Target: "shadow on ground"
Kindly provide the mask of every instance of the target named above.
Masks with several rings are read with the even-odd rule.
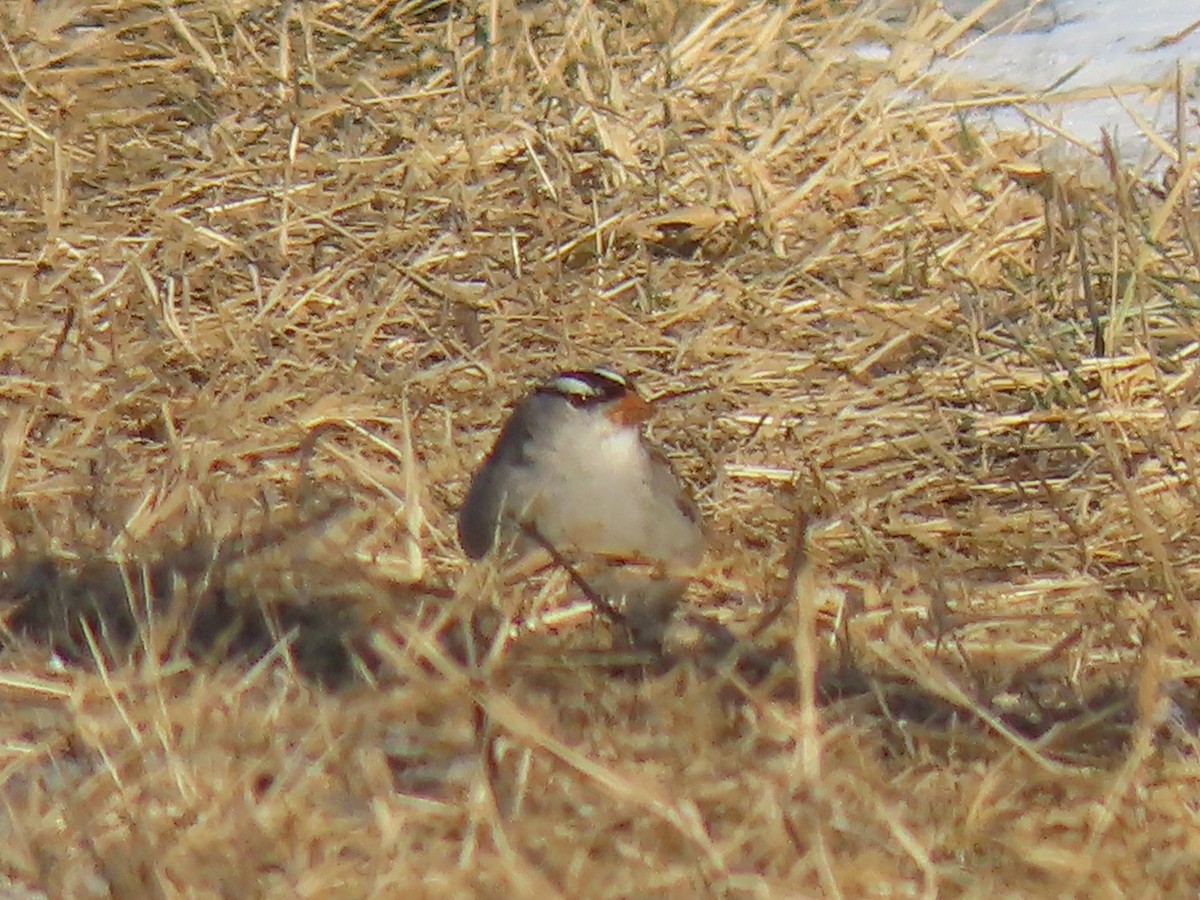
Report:
[[[325,559],[295,568],[284,578],[249,577],[246,572],[273,541],[263,534],[253,539],[220,543],[199,537],[135,563],[102,559],[66,560],[43,552],[4,559],[0,585],[6,645],[32,644],[53,652],[69,664],[93,669],[98,659],[113,667],[154,654],[163,659],[181,656],[211,665],[253,665],[273,653],[289,660],[306,679],[329,690],[390,680],[386,668],[370,651],[370,636],[382,608],[392,617],[419,616],[444,607],[453,593],[445,589],[377,584],[358,562],[338,570]],[[1079,764],[1118,760],[1127,749],[1135,718],[1131,686],[1111,683],[1084,695],[1067,687],[1060,674],[1031,672],[993,692],[980,685],[961,703],[893,672],[866,669],[845,657],[825,664],[817,685],[819,700],[833,720],[870,721],[897,755],[910,756],[919,746],[936,754],[970,754],[973,742],[985,756],[1001,727],[1050,757]],[[729,646],[672,658],[613,653],[594,628],[590,635],[528,637],[513,644],[511,684],[525,679],[537,689],[569,692],[583,670],[635,685],[688,665],[700,679],[724,681],[722,690],[734,705],[767,697],[788,703],[796,698],[796,676],[788,647]],[[488,627],[475,618],[469,625],[451,620],[439,631],[447,657],[466,666],[477,651],[464,649]],[[1162,733],[1194,734],[1199,704],[1178,691]]]

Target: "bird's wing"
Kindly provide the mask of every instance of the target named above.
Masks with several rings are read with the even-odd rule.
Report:
[[[492,450],[474,475],[459,516],[458,532],[461,545],[470,559],[480,559],[492,549],[502,528],[510,493],[515,487],[515,474],[529,465],[527,450],[533,437],[532,420],[535,416],[532,397],[518,406],[502,429]]]
[[[489,457],[475,474],[460,512],[458,522],[458,533],[460,542],[469,559],[480,559],[490,551],[495,543],[503,509],[506,486],[502,468],[494,457]]]

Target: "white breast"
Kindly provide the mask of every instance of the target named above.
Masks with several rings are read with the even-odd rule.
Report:
[[[571,409],[559,428],[554,429],[543,445],[544,463],[529,473],[537,482],[528,486],[528,493],[536,497],[532,517],[542,535],[560,549],[572,548],[586,553],[637,559],[696,562],[704,544],[699,525],[686,516],[676,501],[679,486],[667,464],[650,453],[638,429],[619,426],[590,411]]]
[[[636,428],[616,426],[602,417],[594,417],[600,421],[590,421],[586,427],[580,430],[578,440],[572,439],[559,449],[574,454],[581,470],[618,477],[634,475],[639,477],[648,460],[648,455],[641,436]]]

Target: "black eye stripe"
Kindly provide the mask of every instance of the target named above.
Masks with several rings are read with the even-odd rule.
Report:
[[[538,392],[553,393],[563,397],[575,406],[582,407],[619,399],[633,389],[630,380],[613,371],[602,367],[590,370],[570,371],[561,373],[538,388]]]

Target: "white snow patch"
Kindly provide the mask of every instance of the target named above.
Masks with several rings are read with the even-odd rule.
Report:
[[[1090,145],[1098,147],[1106,130],[1127,163],[1145,171],[1162,166],[1162,153],[1144,136],[1136,117],[1141,116],[1172,144],[1176,123],[1175,81],[1177,69],[1182,71],[1186,111],[1186,137],[1193,147],[1200,137],[1197,102],[1200,91],[1200,6],[1192,0],[1056,0],[1035,5],[1042,30],[965,36],[954,56],[934,63],[934,72],[1033,93],[1055,89],[1048,102],[1027,104],[1027,109]],[[986,116],[1000,128],[1039,126],[1015,107],[991,109]],[[956,10],[979,5],[959,0]]]

